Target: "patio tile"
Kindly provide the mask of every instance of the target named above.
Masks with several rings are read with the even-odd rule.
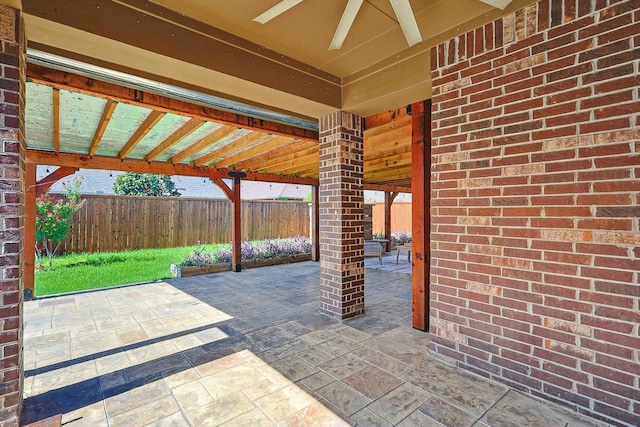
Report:
[[[172,396],[167,396],[133,409],[127,412],[122,413],[109,418],[109,423],[110,427],[118,427],[143,426],[162,419],[179,412],[180,408]]]
[[[98,379],[91,379],[60,388],[48,390],[46,392],[31,396],[24,401],[21,417],[21,423],[26,424],[58,414],[66,414],[89,406],[102,401],[103,397],[100,388]]]
[[[294,385],[289,386],[264,396],[254,402],[260,409],[272,419],[278,422],[293,415],[300,410],[313,404],[315,400],[300,388]]]
[[[304,341],[313,346],[335,339],[339,335],[335,332],[330,330],[316,330],[309,333],[302,335],[298,337],[300,340]]]
[[[319,371],[318,369],[300,358],[296,356],[292,356],[278,360],[271,364],[272,367],[293,382],[298,381],[311,375]]]
[[[169,388],[173,389],[187,383],[197,380],[201,377],[199,373],[194,368],[174,373],[163,373],[163,381],[167,384]]]
[[[297,354],[302,351],[306,350],[310,348],[309,344],[303,341],[297,339],[287,343],[279,347],[273,348],[262,353],[261,352],[261,357],[264,361],[269,362],[273,362],[283,358],[291,356]]]
[[[323,342],[317,345],[318,348],[335,357],[337,357],[350,352],[360,347],[359,343],[350,339],[340,336],[338,336],[330,340]]]
[[[150,423],[145,425],[145,427],[189,427],[191,426],[184,416],[181,412],[177,412],[169,416]]]
[[[244,363],[202,378],[200,381],[212,396],[216,399],[218,399],[227,394],[248,388],[264,380],[265,376],[249,364]]]
[[[254,427],[273,427],[277,425],[265,414],[257,408],[254,408],[249,411],[220,425],[224,427],[245,427],[249,426]]]
[[[461,370],[437,360],[429,359],[403,375],[402,378],[422,389],[454,404],[465,411],[477,416],[481,416],[499,400],[509,389],[505,386],[483,378],[469,372]]]
[[[328,409],[320,403],[315,403],[295,413],[289,417],[278,423],[280,427],[320,426],[333,427],[341,427],[350,425],[341,418]]]
[[[370,403],[372,401],[354,389],[339,381],[335,381],[317,390],[316,389],[316,394],[326,400],[341,411],[349,416],[359,411]]]
[[[563,416],[564,414],[558,410],[552,409],[532,398],[520,394],[514,391],[509,391],[506,396],[497,403],[482,419],[482,421],[492,426],[501,426],[518,425],[558,427],[567,425],[567,421]]]
[[[97,375],[97,373],[94,361],[91,360],[40,373],[35,375],[32,388],[32,393],[37,394],[44,393],[49,390],[54,389],[58,389],[88,380],[94,379]]]
[[[106,355],[95,359],[96,369],[99,375],[103,375],[120,370],[127,368],[132,365],[131,364],[125,352],[117,352],[112,354]]]
[[[118,371],[104,375],[99,377],[100,384],[100,388],[101,388],[103,392],[119,387],[127,383],[127,379],[122,371]]]
[[[38,309],[39,300],[25,303],[25,354],[24,423],[60,413],[69,426],[107,426],[107,415],[113,424],[168,426],[202,425],[255,426],[291,425],[430,426],[456,425],[486,427],[513,425],[558,425],[599,427],[604,424],[508,390],[505,386],[429,357],[429,335],[411,328],[410,295],[410,275],[365,269],[367,315],[341,323],[318,312],[318,263],[305,264],[189,278],[75,295],[59,304],[53,298]]]
[[[395,358],[408,365],[415,365],[421,362],[427,358],[427,355],[408,346],[395,342],[391,345],[388,340],[377,337],[366,341],[362,343],[372,348]]]
[[[192,424],[196,426],[213,426],[218,425],[238,417],[248,412],[254,408],[252,401],[241,392],[237,391],[231,393],[219,396],[216,400],[208,404],[199,406],[192,410],[187,412],[187,416]]]
[[[172,389],[171,392],[176,400],[186,412],[192,411],[202,406],[210,403],[214,401],[213,397],[199,381],[193,381],[182,385]]]
[[[118,330],[117,332],[121,342],[125,345],[145,340],[149,338],[147,334],[143,330],[139,328],[134,328],[136,329],[132,329]]]
[[[365,427],[392,427],[393,425],[388,421],[384,419],[368,408],[364,408],[350,417],[356,422],[358,426]]]
[[[327,385],[335,381],[335,378],[322,371],[319,371],[312,375],[303,379],[299,383],[310,390],[310,391],[314,391]]]
[[[66,425],[76,427],[107,427],[109,426],[102,401],[98,401],[98,402],[84,406],[76,410],[63,414],[61,421],[62,425]]]
[[[168,374],[182,371],[191,368],[191,366],[187,360],[182,354],[178,353],[147,362],[135,365],[125,370],[125,374],[129,382],[145,381],[151,378],[160,378],[164,374]]]
[[[333,358],[332,356],[316,347],[312,347],[304,350],[296,354],[297,356],[313,366],[317,366]]]
[[[204,363],[198,364],[195,368],[201,376],[207,376],[247,362],[243,358],[236,354],[230,354],[230,355]]]
[[[448,403],[436,397],[433,397],[418,409],[421,413],[437,421],[446,426],[470,427],[474,424],[477,418]]]
[[[404,384],[372,403],[369,408],[387,420],[394,424],[398,423],[425,403],[431,396],[427,393],[408,384]]]
[[[337,379],[341,380],[362,370],[371,365],[369,365],[361,359],[349,353],[347,353],[322,364],[318,366],[320,369]]]
[[[370,347],[363,347],[360,349],[368,349],[355,354],[360,355],[365,355],[364,359],[370,364],[379,368],[395,376],[398,376],[404,373],[411,368],[411,366],[393,357],[369,348]]]
[[[243,391],[248,397],[254,401],[264,396],[272,393],[283,387],[277,385],[268,379],[264,379],[264,380],[250,387],[244,389]]]
[[[407,416],[407,417],[397,424],[396,423],[397,427],[442,427],[442,424],[434,420],[419,412],[413,412]],[[477,425],[474,427],[482,427]]]
[[[367,367],[358,372],[353,374],[348,377],[344,378],[343,382],[360,392],[369,398],[375,400],[401,385],[403,381],[396,377],[378,368],[371,366],[367,366]]]
[[[104,402],[107,413],[110,418],[133,409],[147,404],[169,395],[170,391],[164,382],[160,381],[156,381],[151,383],[142,385],[128,384],[112,389],[105,393],[106,398]]]

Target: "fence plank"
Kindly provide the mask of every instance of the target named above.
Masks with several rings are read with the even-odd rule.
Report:
[[[405,231],[411,233],[412,229],[412,212],[411,214],[412,204],[409,202],[394,202],[391,207],[391,231]],[[374,203],[372,217],[373,215],[373,233],[377,233],[384,234],[384,203]]]
[[[148,248],[168,248],[194,245],[198,240],[203,244],[228,243],[231,238],[231,213],[230,204],[227,200],[96,195],[83,195],[84,205],[74,216],[71,229],[60,252],[107,252]],[[289,201],[243,201],[243,239],[255,240],[300,235],[309,235],[309,207],[307,202]]]

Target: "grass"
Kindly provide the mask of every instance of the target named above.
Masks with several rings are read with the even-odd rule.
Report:
[[[48,260],[43,260],[46,266],[43,270],[36,269],[35,280],[35,296],[41,296],[139,283],[166,279],[172,277],[169,270],[170,264],[179,264],[187,254],[191,253],[195,246],[178,248],[162,249],[153,249],[108,253],[82,254],[73,254],[55,257],[52,264],[52,268],[48,267]]]

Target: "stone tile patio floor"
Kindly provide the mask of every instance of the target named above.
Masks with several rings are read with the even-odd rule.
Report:
[[[244,271],[240,274],[230,272],[37,300],[25,303],[25,397],[22,423],[27,423],[60,413],[65,426],[335,426],[348,425],[371,426],[584,426],[603,425],[554,405],[541,402],[428,356],[428,335],[411,327],[411,275],[366,267],[366,315],[341,323],[319,313],[319,263],[306,262]]]

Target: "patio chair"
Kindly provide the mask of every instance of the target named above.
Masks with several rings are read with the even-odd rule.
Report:
[[[364,241],[364,257],[370,256],[374,256],[378,257],[381,265],[382,265],[382,258],[384,250],[383,245],[378,242],[372,241]]]
[[[411,253],[412,247],[411,243],[407,243],[409,244],[400,245],[396,247],[397,252],[396,257],[396,264],[398,264],[400,254],[403,250],[407,252],[407,261],[410,262],[411,260]]]

